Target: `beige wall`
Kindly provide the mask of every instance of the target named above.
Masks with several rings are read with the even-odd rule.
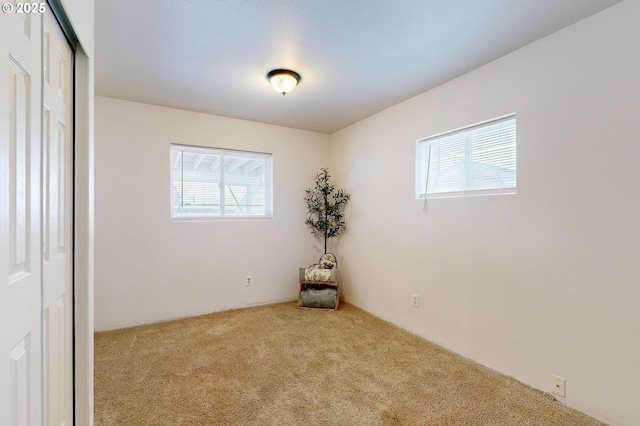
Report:
[[[318,243],[311,237],[304,224],[305,213],[304,190],[311,186],[313,177],[328,161],[328,135],[167,108],[96,97],[96,217],[96,256],[95,319],[96,329],[101,330],[295,298],[297,294],[298,267],[314,263],[320,255]],[[273,191],[274,213],[272,219],[204,222],[172,222],[170,218],[170,142],[273,153]],[[253,285],[244,286],[246,275],[253,276]]]
[[[640,71],[639,30],[640,2],[626,1],[441,86],[366,119],[331,135],[330,165],[340,185],[353,194],[347,213],[349,228],[340,243],[340,261],[347,300],[379,316],[544,391],[550,391],[552,373],[566,378],[566,403],[615,424],[634,425],[640,417],[640,368],[636,365],[640,346],[640,223],[637,216],[640,209],[640,143]],[[414,198],[415,140],[513,112],[517,113],[518,159],[518,194],[429,200],[425,215],[422,202]],[[411,307],[412,293],[420,296],[420,308]]]

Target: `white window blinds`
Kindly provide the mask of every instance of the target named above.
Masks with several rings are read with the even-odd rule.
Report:
[[[423,139],[417,141],[416,160],[416,198],[452,197],[457,196],[516,193],[516,119],[514,114],[487,122]]]
[[[271,154],[237,151],[171,144],[172,218],[225,217],[270,217],[272,213],[271,204]]]

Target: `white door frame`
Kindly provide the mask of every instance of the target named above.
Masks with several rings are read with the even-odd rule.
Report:
[[[73,234],[74,258],[73,262],[74,354],[74,425],[93,426],[93,364],[94,304],[93,297],[94,275],[94,177],[94,138],[93,134],[94,112],[94,61],[90,59],[80,43],[61,0],[47,0],[70,41],[75,47],[74,102],[75,108],[73,114],[74,129],[73,148],[74,156],[73,173]]]
[[[94,373],[93,369],[94,349],[94,191],[94,187],[93,90],[93,63],[81,49],[76,49],[75,61],[74,164],[73,168],[74,184],[74,264],[73,268],[74,282],[74,363],[75,425],[93,425],[93,394]]]

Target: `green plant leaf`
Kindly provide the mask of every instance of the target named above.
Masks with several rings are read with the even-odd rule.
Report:
[[[342,189],[336,190],[334,185],[331,183],[328,169],[322,168],[320,172],[315,177],[314,187],[305,190],[305,200],[307,207],[308,219],[304,222],[310,229],[313,236],[320,239],[324,239],[326,254],[327,239],[332,238],[339,235],[346,225],[343,215],[343,211],[351,197]]]

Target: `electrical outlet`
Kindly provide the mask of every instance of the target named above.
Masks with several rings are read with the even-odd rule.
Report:
[[[251,286],[252,284],[252,276],[247,275],[246,278],[245,285],[247,286]]]
[[[565,397],[565,393],[566,379],[555,375],[552,375],[552,393],[553,393],[562,397]]]
[[[412,306],[416,308],[420,307],[419,306],[419,296],[415,294],[413,294],[412,297]]]

